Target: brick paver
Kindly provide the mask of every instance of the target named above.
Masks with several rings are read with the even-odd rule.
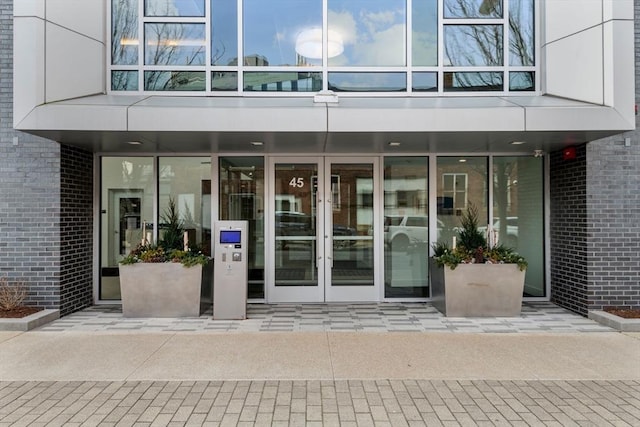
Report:
[[[0,382],[0,426],[254,426],[420,426],[495,426],[635,426],[640,425],[640,381],[439,381],[427,380],[301,381],[136,381],[112,382]]]

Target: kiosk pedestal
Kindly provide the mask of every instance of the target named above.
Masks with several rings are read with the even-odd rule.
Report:
[[[214,226],[214,237],[215,241],[214,250],[213,320],[225,320],[246,319],[248,277],[247,250],[247,235],[248,225],[247,221],[217,221]]]

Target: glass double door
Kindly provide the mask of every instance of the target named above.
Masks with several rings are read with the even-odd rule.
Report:
[[[269,302],[377,301],[380,297],[376,284],[376,259],[374,235],[377,208],[374,193],[377,186],[377,158],[344,158],[273,158],[270,165],[271,175],[270,183],[271,201],[268,216],[270,220],[270,248],[266,254],[270,261],[268,298]]]

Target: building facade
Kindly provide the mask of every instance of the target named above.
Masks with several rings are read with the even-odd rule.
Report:
[[[430,297],[428,259],[433,242],[452,242],[463,209],[476,205],[484,224],[529,260],[524,298],[551,301],[581,314],[608,306],[640,308],[639,147],[635,116],[638,34],[634,29],[640,6],[630,0],[306,0],[302,2],[243,0],[156,1],[152,0],[0,1],[1,37],[0,46],[0,274],[29,283],[29,302],[67,314],[92,304],[119,302],[118,261],[142,240],[161,239],[167,206],[175,202],[191,243],[209,252],[215,219],[244,219],[249,223],[249,298],[257,302],[427,301]]]

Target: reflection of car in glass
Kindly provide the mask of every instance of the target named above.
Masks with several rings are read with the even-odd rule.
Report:
[[[389,215],[384,217],[384,236],[385,244],[390,244],[392,249],[397,250],[406,250],[409,245],[421,244],[425,244],[429,242],[428,227],[428,216],[398,215]]]
[[[311,216],[300,212],[282,211],[278,211],[275,215],[275,224],[276,236],[314,236],[316,232]],[[333,224],[333,236],[356,236],[356,231],[354,228],[338,224]],[[351,245],[355,243],[355,240],[340,240],[343,242],[347,242]]]

